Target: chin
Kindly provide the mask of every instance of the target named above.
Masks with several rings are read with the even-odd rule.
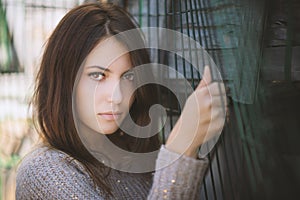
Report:
[[[117,122],[115,121],[110,121],[109,123],[101,121],[100,123],[98,120],[97,128],[97,132],[101,133],[102,134],[107,135],[115,133],[119,128],[119,126]]]
[[[118,127],[114,128],[105,128],[99,129],[99,131],[96,131],[104,135],[109,135],[114,133],[120,128]]]
[[[105,135],[109,135],[115,133],[115,131],[101,131],[98,133]]]

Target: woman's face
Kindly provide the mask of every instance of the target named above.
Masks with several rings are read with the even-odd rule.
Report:
[[[76,110],[79,118],[80,126],[85,126],[80,128],[87,128],[103,134],[109,134],[114,133],[127,115],[134,100],[134,73],[131,71],[132,67],[130,56],[125,47],[115,39],[110,38],[100,42],[87,57],[82,70],[76,90]]]

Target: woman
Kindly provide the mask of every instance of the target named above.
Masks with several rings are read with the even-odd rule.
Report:
[[[24,158],[18,169],[16,195],[17,199],[173,199],[193,199],[197,198],[199,188],[208,164],[207,159],[196,159],[197,151],[207,135],[213,136],[222,129],[222,113],[220,97],[225,95],[224,87],[219,93],[219,86],[211,81],[209,69],[206,68],[201,82],[198,87],[188,99],[181,115],[172,131],[165,145],[160,146],[158,134],[150,135],[155,130],[155,124],[148,116],[149,108],[157,102],[155,95],[156,89],[151,83],[135,89],[136,85],[151,74],[144,67],[142,72],[134,69],[144,64],[150,63],[146,49],[137,49],[130,51],[132,42],[139,45],[144,42],[139,34],[122,35],[118,34],[138,27],[127,12],[114,5],[97,3],[81,5],[71,10],[61,21],[52,34],[47,43],[37,77],[33,101],[35,108],[35,118],[38,130],[43,140],[42,144]],[[133,157],[128,158],[118,153],[123,151],[131,153],[147,155],[147,153],[159,150],[155,165],[155,173],[151,173],[147,170],[134,174],[136,164]],[[144,131],[143,127],[147,126],[151,122],[150,128]],[[125,129],[136,133],[126,133]],[[132,120],[134,124],[126,122]],[[212,107],[216,108],[212,113]],[[199,99],[202,103],[198,104]]]

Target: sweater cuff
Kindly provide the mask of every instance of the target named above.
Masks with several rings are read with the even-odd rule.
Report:
[[[177,164],[184,163],[186,163],[197,168],[200,164],[201,168],[204,165],[208,165],[208,161],[207,157],[201,158],[196,159],[182,154],[182,155],[172,151],[168,150],[165,146],[166,145],[162,145],[160,149],[156,163],[156,170],[166,167],[173,163],[177,162]]]
[[[162,146],[158,155],[156,162],[156,169],[152,191],[152,197],[162,198],[167,199],[181,199],[182,197],[192,199],[198,195],[201,184],[206,171],[208,166],[208,158],[196,159],[187,156],[178,154],[169,150]]]

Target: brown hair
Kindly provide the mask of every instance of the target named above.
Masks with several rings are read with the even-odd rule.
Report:
[[[96,186],[100,187],[110,194],[110,187],[104,183],[105,174],[104,171],[105,167],[90,154],[81,141],[76,130],[72,110],[72,92],[77,73],[84,60],[101,39],[110,35],[115,35],[123,31],[138,28],[132,17],[122,9],[115,5],[111,4],[89,3],[77,7],[68,12],[58,25],[48,40],[46,46],[42,59],[40,68],[37,75],[35,89],[32,101],[35,109],[34,118],[36,121],[36,127],[47,145],[54,148],[65,152],[75,159],[82,163],[93,180]],[[137,89],[136,94],[136,99],[131,108],[130,113],[135,122],[140,125],[146,125],[149,121],[148,110],[155,101],[154,95],[156,91],[150,84]],[[131,151],[140,152],[144,152],[156,150],[159,146],[158,135],[145,139],[129,136],[125,136],[132,147]],[[146,49],[138,49],[130,53],[133,65],[135,66],[150,62],[148,53]],[[118,138],[118,134],[113,134],[110,139],[117,143]],[[135,38],[143,42],[141,36],[135,36]]]

